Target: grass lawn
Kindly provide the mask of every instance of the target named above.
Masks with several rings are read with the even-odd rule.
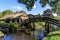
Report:
[[[44,40],[60,40],[60,28],[56,30],[49,33],[48,36],[43,39]]]

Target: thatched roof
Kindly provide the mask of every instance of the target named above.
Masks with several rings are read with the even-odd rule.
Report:
[[[8,14],[4,16],[1,18],[0,19],[1,20],[10,19],[11,18],[15,18],[22,15],[24,16],[28,16],[27,15],[26,13],[16,13],[12,14]]]

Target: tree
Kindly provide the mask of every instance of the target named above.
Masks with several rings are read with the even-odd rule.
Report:
[[[11,14],[14,13],[10,10],[6,10],[2,12],[3,16],[7,14]]]
[[[20,13],[25,13],[26,15],[26,12],[22,10],[21,9]]]
[[[54,17],[51,10],[49,9],[48,9],[44,11],[43,16],[45,17],[54,18]]]
[[[0,12],[0,19],[2,16],[2,12]]]
[[[54,16],[54,18],[60,21],[60,17],[58,16]]]
[[[29,10],[31,10],[33,7],[36,0],[18,0],[18,3],[21,3],[27,6],[25,7]]]
[[[59,11],[60,9],[59,5],[60,7],[60,0],[39,0],[39,3],[42,4],[42,8],[43,7],[47,4],[49,4],[52,8],[53,12],[60,13]],[[25,4],[28,10],[31,10],[33,8],[34,4],[37,0],[18,0],[19,3]]]

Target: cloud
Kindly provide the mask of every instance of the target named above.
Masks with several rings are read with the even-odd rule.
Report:
[[[57,13],[53,13],[53,16],[57,16]]]
[[[53,7],[48,6],[44,7],[47,9],[51,9]]]
[[[49,6],[45,8],[49,9],[52,7]]]
[[[24,9],[20,6],[12,6],[11,8],[19,10],[23,10]]]
[[[34,4],[33,8],[36,8],[36,5]]]

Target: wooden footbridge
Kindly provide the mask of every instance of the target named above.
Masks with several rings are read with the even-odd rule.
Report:
[[[28,19],[23,20],[23,18],[22,20],[19,16],[16,18],[8,18],[3,21],[8,22],[14,22],[20,25],[25,25],[26,26],[32,23],[33,23],[33,29],[35,26],[34,22],[45,22],[45,32],[46,30],[48,34],[50,31],[51,24],[53,24],[59,26],[60,25],[60,21],[57,20],[52,18],[42,16],[38,15],[28,15]]]
[[[31,23],[32,21],[33,25],[33,29],[35,27],[34,22],[45,22],[45,29],[47,32],[48,33],[49,33],[51,26],[51,24],[58,26],[60,26],[60,21],[53,18],[50,18],[37,15],[32,15],[28,17],[30,18],[29,19],[24,21],[23,23],[22,21],[22,25],[27,25]]]

